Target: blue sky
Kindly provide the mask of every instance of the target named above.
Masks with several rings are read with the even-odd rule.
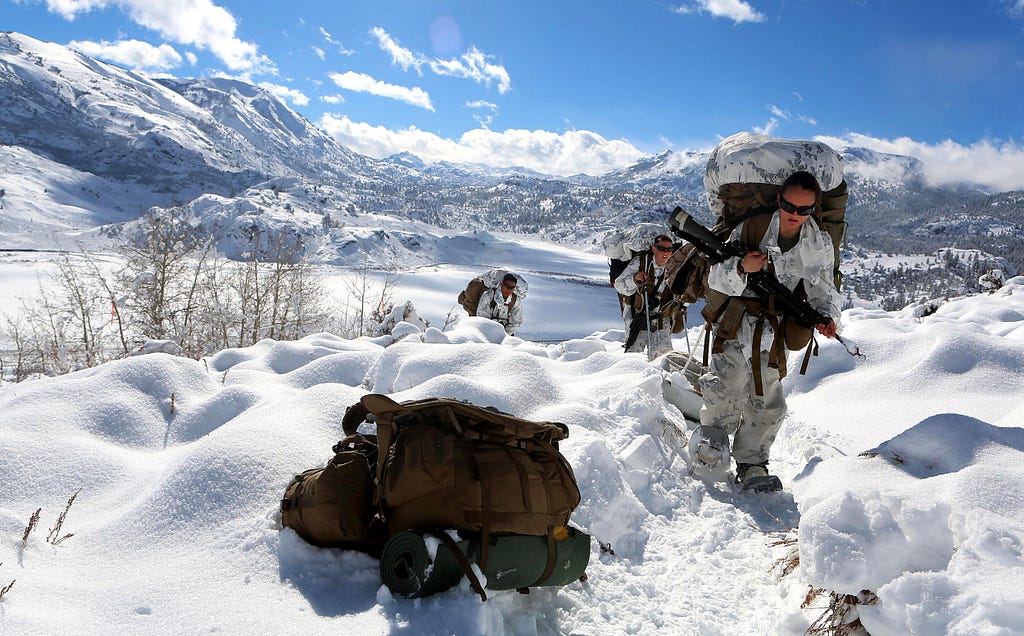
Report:
[[[396,0],[302,1],[0,0],[4,5],[2,28],[65,44],[123,66],[182,77],[228,75],[259,83],[353,149],[378,157],[407,149],[426,158],[525,166],[560,174],[602,172],[664,150],[708,149],[721,138],[746,129],[791,138],[820,137],[838,145],[854,144],[917,156],[928,164],[935,182],[971,178],[995,188],[1024,188],[1024,0],[923,1],[873,0],[520,0],[508,2]]]

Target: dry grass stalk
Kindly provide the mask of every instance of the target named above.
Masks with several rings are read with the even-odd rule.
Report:
[[[783,557],[776,560],[771,566],[769,571],[777,573],[777,580],[780,580],[788,575],[798,568],[800,563],[799,550],[794,547]]]
[[[75,535],[70,533],[62,536],[60,536],[61,527],[71,506],[75,500],[80,491],[76,491],[67,502],[65,509],[60,514],[54,527],[50,529],[50,532],[46,540],[53,545],[57,545],[66,539],[67,539]]]
[[[22,551],[26,547],[28,538],[30,534],[35,528],[39,520],[41,508],[38,508],[31,516],[29,522],[24,531],[21,543]]]
[[[901,464],[905,463],[903,458],[899,454],[894,451],[889,451],[891,456],[892,461],[897,464]],[[858,454],[858,457],[874,458],[878,457],[879,453],[874,451],[866,451]]]
[[[806,636],[866,636],[868,633],[861,622],[857,608],[860,605],[872,605],[877,602],[877,595],[864,589],[859,595],[840,594],[835,592],[829,592],[829,605],[825,610],[805,631]],[[823,594],[824,590],[812,588],[801,607],[806,609],[814,599]]]
[[[0,590],[0,601],[2,601],[5,594],[15,585],[15,580],[13,580],[1,589]]]
[[[770,531],[763,530],[752,524],[748,523],[750,527],[762,534],[771,537],[768,547],[790,547],[785,556],[776,560],[769,569],[769,572],[777,572],[777,579],[782,579],[796,569],[799,565],[799,552],[796,547],[798,540],[796,535],[798,528],[788,527],[776,516],[765,510],[766,514],[770,516],[781,529]]]

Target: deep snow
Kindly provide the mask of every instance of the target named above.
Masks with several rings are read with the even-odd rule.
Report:
[[[810,585],[855,595],[864,588],[878,594],[877,604],[860,606],[860,617],[871,633],[1007,634],[1024,632],[1024,495],[1024,276],[992,294],[953,299],[931,314],[854,309],[844,313],[845,335],[867,355],[856,361],[834,342],[824,343],[807,376],[787,378],[791,410],[773,450],[772,468],[787,486],[783,493],[756,496],[687,476],[684,460],[671,450],[672,427],[692,427],[663,395],[664,372],[638,354],[622,354],[613,293],[601,284],[601,263],[592,256],[552,251],[519,254],[516,266],[536,274],[527,303],[539,310],[547,285],[570,300],[566,309],[528,314],[533,334],[578,335],[587,307],[604,307],[597,333],[551,345],[506,336],[494,322],[465,318],[451,331],[413,329],[398,343],[387,337],[347,340],[328,334],[223,351],[197,362],[160,353],[140,356],[61,376],[0,387],[0,587],[16,581],[0,603],[0,632],[15,634],[349,633],[468,634],[800,634],[822,611],[823,600],[801,610]],[[572,522],[595,537],[587,582],[530,593],[492,592],[484,604],[465,585],[435,597],[414,601],[393,597],[380,583],[376,560],[362,554],[314,548],[277,524],[277,503],[292,474],[323,464],[341,433],[340,419],[346,407],[368,391],[391,393],[399,400],[443,395],[497,407],[522,417],[561,421],[571,428],[562,449],[574,468],[583,496]],[[440,325],[466,272],[442,269],[407,275],[403,288],[434,325]],[[799,568],[782,578],[773,563],[792,554],[775,539],[799,536]],[[69,497],[79,491],[60,532],[75,535],[55,546],[44,540]],[[21,539],[30,515],[42,506],[41,520],[22,550]]]

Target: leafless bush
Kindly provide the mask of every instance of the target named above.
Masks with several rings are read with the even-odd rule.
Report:
[[[302,241],[292,234],[267,239],[254,229],[248,261],[230,261],[213,253],[213,238],[181,209],[150,212],[122,236],[120,250],[123,266],[114,273],[94,254],[61,255],[48,285],[40,281],[37,297],[21,300],[15,316],[0,316],[0,333],[15,349],[4,353],[0,368],[5,378],[21,381],[37,374],[56,375],[131,354],[149,340],[174,340],[185,355],[197,358],[225,348],[251,345],[264,338],[291,340],[331,328],[336,315],[328,307],[321,277],[308,261],[302,259]],[[364,309],[387,299],[398,277],[389,275],[379,297],[367,278],[362,298]],[[352,328],[357,334],[368,325]]]

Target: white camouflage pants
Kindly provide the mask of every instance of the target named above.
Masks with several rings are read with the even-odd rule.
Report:
[[[768,461],[770,448],[775,439],[787,410],[784,394],[778,371],[767,366],[769,354],[763,350],[760,355],[763,396],[759,397],[755,395],[751,360],[744,355],[742,345],[735,340],[724,342],[722,353],[712,354],[708,372],[699,379],[704,403],[700,413],[701,424],[720,428],[733,435],[731,453],[737,463],[761,464]]]

